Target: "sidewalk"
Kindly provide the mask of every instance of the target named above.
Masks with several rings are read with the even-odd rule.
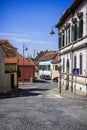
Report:
[[[54,94],[60,95],[62,97],[74,100],[87,100],[87,96],[82,96],[72,92],[69,90],[61,90],[61,92],[60,94],[58,88],[56,88],[53,90]]]

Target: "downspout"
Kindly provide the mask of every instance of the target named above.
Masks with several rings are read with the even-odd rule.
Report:
[[[86,73],[85,77],[86,89],[86,97],[87,95],[87,46],[86,49],[86,69],[85,73]],[[86,5],[86,37],[87,35],[87,3]]]
[[[86,7],[86,37],[87,35],[87,5]],[[87,46],[86,48],[86,78],[87,76]]]

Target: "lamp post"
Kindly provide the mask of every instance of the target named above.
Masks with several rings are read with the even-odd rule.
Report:
[[[51,32],[49,33],[52,37],[55,33],[53,30],[53,27],[56,25],[53,25],[52,28]]]
[[[59,74],[59,78],[58,83],[59,93],[61,93],[61,52],[60,54],[60,63]],[[52,37],[55,33],[53,29],[54,26],[55,28],[55,25],[53,25],[52,28],[51,32],[49,33]],[[59,53],[58,52],[58,54],[59,54]]]
[[[86,81],[87,77],[87,70],[86,69],[84,70],[85,74],[85,79],[86,91],[86,97],[87,95],[87,79]]]
[[[23,71],[22,76],[23,86],[24,84],[24,62],[25,54],[24,56],[25,51],[29,50],[28,49],[26,45],[26,48],[24,43],[23,45]]]

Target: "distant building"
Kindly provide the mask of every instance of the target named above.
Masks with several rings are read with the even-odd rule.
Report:
[[[42,54],[44,55],[40,57],[39,62],[39,77],[42,75],[48,75],[52,78],[51,79],[55,76],[58,76],[58,67],[57,62],[55,66],[55,64],[53,65],[54,62],[53,62],[55,58],[58,54],[58,52],[54,51],[50,51],[46,52],[45,54]],[[54,68],[56,65],[56,70]],[[56,72],[54,74],[54,69]]]
[[[35,68],[35,77],[39,77],[39,62],[40,58],[48,51],[42,51],[39,53],[38,54],[34,60]]]
[[[56,53],[55,58],[54,56],[52,63],[51,61],[52,67],[52,79],[56,77],[57,77],[61,76],[59,74],[59,68],[60,70],[59,64],[60,58],[58,53]]]
[[[32,79],[32,82],[35,76],[35,67],[34,63],[31,59],[27,58],[29,59],[24,58],[19,54],[18,53],[17,58],[19,68],[18,72],[19,70],[18,77],[18,81],[21,82],[31,82]]]
[[[61,73],[64,75],[61,80],[61,85],[64,89],[69,90],[69,89],[75,93],[77,93],[83,95],[87,95],[87,0],[75,0],[73,4],[66,10],[55,27],[59,29],[59,47],[61,62]]]

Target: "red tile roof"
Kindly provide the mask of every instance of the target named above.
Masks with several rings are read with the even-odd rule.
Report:
[[[23,65],[23,61],[24,62],[24,65],[27,66],[34,66],[34,64],[30,59],[30,61],[25,58],[24,57],[24,61],[23,58],[20,54],[18,54],[14,57],[5,57],[4,59],[5,63],[9,64],[18,63],[18,65]]]
[[[57,52],[55,51],[48,51],[50,52],[46,52],[41,58],[40,56],[40,60],[49,60],[54,58],[57,54]]]
[[[4,61],[6,64],[10,64],[17,63],[17,58],[15,57],[9,58],[11,57],[6,57],[5,56]]]
[[[34,65],[33,61],[29,60],[28,61],[25,57],[24,60],[23,60],[23,57],[17,52],[17,48],[15,47],[10,43],[9,42],[8,40],[0,40],[0,45],[6,54],[6,57],[4,59],[5,63],[10,64],[14,63],[18,63],[19,65],[23,65],[23,62],[24,61],[24,65],[29,66],[34,66]]]
[[[52,62],[53,64],[57,64],[60,60],[59,54],[57,52],[57,54],[54,58]]]
[[[19,65],[23,65],[23,61],[24,61],[24,64],[25,66],[34,66],[34,63],[31,62],[31,61],[29,61],[26,58],[23,58],[19,53],[16,57],[17,57],[17,60]],[[24,59],[24,60],[23,60]]]
[[[11,57],[15,56],[17,52],[17,48],[15,47],[10,43],[9,42],[8,40],[0,40],[0,45],[6,54],[6,56]]]

